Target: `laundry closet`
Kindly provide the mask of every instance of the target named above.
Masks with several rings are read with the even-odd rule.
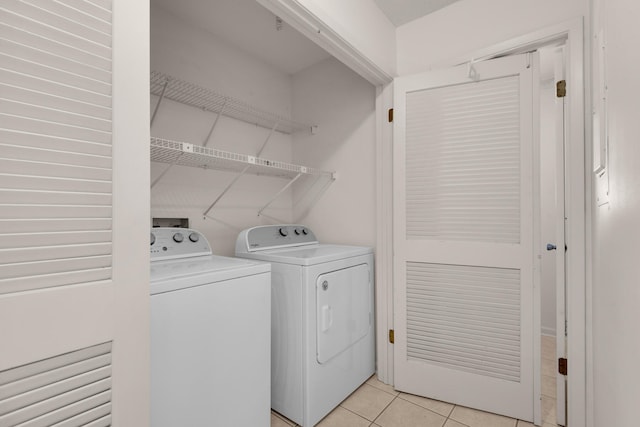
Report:
[[[233,255],[235,240],[241,230],[258,225],[284,223],[302,223],[312,228],[322,241],[375,246],[375,87],[253,0],[180,1],[151,0],[151,213],[155,225],[186,225],[203,233],[211,243],[216,255]]]

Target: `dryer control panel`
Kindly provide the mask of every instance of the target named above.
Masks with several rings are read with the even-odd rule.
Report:
[[[203,255],[211,255],[212,251],[207,239],[200,233],[196,230],[184,228],[174,228],[160,227],[151,229],[150,238],[150,253],[152,261],[178,258],[191,257]]]
[[[267,249],[271,249],[280,247],[297,246],[309,244],[317,244],[318,242],[313,232],[307,226],[296,224],[280,224],[254,227],[243,231],[239,235],[236,244],[236,253],[244,253]]]

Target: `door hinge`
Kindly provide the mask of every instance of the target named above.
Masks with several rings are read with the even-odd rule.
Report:
[[[561,80],[556,83],[556,95],[558,98],[562,98],[566,96],[566,80]]]
[[[389,342],[392,344],[394,344],[394,331],[395,330],[391,329],[389,331]]]
[[[392,108],[391,107],[388,111],[388,122],[393,122],[393,117],[394,109]]]
[[[559,358],[558,361],[558,372],[563,375],[567,375],[568,369],[567,363],[568,363],[566,358]]]

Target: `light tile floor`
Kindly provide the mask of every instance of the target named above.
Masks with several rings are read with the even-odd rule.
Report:
[[[390,386],[379,381],[373,376],[320,422],[316,427],[534,427],[531,423],[502,416],[396,391]],[[556,408],[555,365],[555,337],[542,337],[542,405],[543,427],[555,427]],[[291,427],[297,424],[272,411],[271,418],[271,427]]]

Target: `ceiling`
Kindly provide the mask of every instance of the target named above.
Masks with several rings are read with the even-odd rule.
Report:
[[[426,15],[451,4],[459,0],[374,0],[377,5],[393,24],[397,27]]]
[[[257,58],[283,72],[292,75],[330,56],[326,51],[285,23],[278,29],[276,22],[276,16],[253,0],[151,0],[151,7],[159,7],[199,28],[208,32],[252,56]],[[459,0],[375,0],[378,6],[394,25],[398,26],[446,6]]]
[[[285,23],[280,30],[276,29],[276,16],[253,0],[151,0],[151,7],[159,7],[220,38],[239,49],[288,74],[293,74],[331,56],[326,51]]]

